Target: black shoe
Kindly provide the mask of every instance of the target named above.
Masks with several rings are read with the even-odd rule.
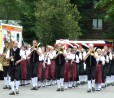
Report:
[[[10,91],[11,87],[11,86],[9,86],[8,88]]]
[[[13,91],[8,94],[10,95],[15,95],[15,92]]]
[[[35,90],[35,87],[34,87],[32,88],[31,89],[31,90]]]
[[[30,89],[32,90],[38,90],[38,88],[37,87],[33,87],[33,88]]]
[[[87,92],[90,93],[91,91],[91,89],[88,89]]]
[[[38,87],[35,87],[35,90],[38,90]]]
[[[4,89],[8,89],[8,86],[6,85],[2,88]]]
[[[19,90],[16,90],[16,94],[19,94]]]
[[[92,86],[92,92],[96,91],[95,90],[94,86],[93,88]]]
[[[83,81],[82,82],[81,80],[80,85],[83,85]]]
[[[75,87],[76,87],[80,86],[76,83]]]
[[[60,87],[59,89],[58,87],[57,91],[61,91]]]
[[[61,91],[64,91],[64,88],[62,86]]]
[[[111,86],[114,86],[114,83],[111,83]]]

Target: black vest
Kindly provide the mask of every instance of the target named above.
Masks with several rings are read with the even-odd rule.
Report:
[[[97,63],[95,57],[93,55],[89,55],[85,61],[87,67],[96,66]]]
[[[5,53],[7,49],[6,46],[5,48],[4,46],[3,53]]]
[[[64,65],[65,61],[65,58],[63,54],[59,54],[56,59],[55,62],[56,60],[56,65]],[[56,55],[58,52],[57,50]]]
[[[15,62],[21,59],[20,52],[20,48],[17,48],[14,52],[13,48],[11,49],[10,50],[10,56],[13,56],[14,58],[13,57],[14,61],[10,60],[10,65],[15,65]],[[18,65],[20,65],[19,63]],[[17,66],[17,65],[16,64],[16,66]]]
[[[30,62],[31,63],[35,63],[39,61],[39,56],[36,51],[34,51],[31,53]]]

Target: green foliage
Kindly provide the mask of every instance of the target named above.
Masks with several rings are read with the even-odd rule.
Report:
[[[101,8],[104,9],[105,16],[105,20],[110,21],[114,20],[114,0],[100,0],[96,5],[95,7],[97,8]]]
[[[18,1],[16,0],[0,0],[0,11],[1,15],[0,13],[0,19],[11,20],[16,20],[20,17],[17,16],[19,16],[18,12],[20,11],[18,4]]]
[[[56,41],[54,40],[61,39],[76,39],[80,34],[81,36],[80,30],[80,26],[79,28],[78,23],[80,19],[81,18],[76,6],[72,5],[69,1],[70,0],[39,0],[36,4],[36,12],[35,14],[37,19],[36,26],[36,31],[39,39],[42,43],[47,44],[52,44]]]

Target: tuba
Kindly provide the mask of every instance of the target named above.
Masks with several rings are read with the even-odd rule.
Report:
[[[1,56],[0,58],[0,62],[2,65],[3,66],[9,66],[10,65],[10,61],[6,59],[6,57],[5,56]],[[9,35],[10,33],[10,42],[7,48],[4,53],[5,55],[10,48],[11,50],[12,45],[11,34],[9,30],[8,33]]]

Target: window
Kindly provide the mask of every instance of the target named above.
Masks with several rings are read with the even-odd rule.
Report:
[[[93,29],[102,29],[102,19],[93,19]]]
[[[17,34],[17,40],[19,43],[19,34]]]

